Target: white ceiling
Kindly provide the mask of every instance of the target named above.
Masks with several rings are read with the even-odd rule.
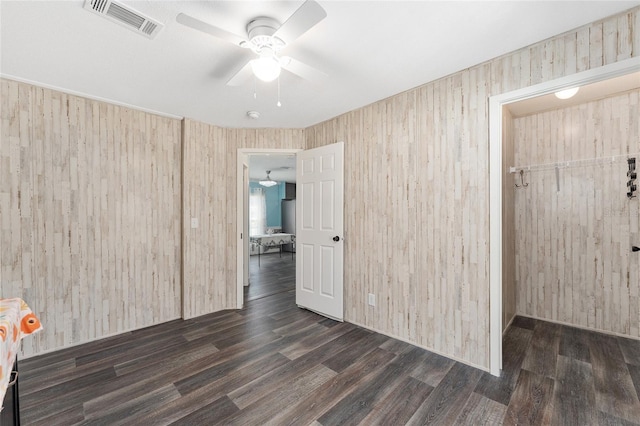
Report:
[[[549,110],[558,109],[612,96],[624,92],[640,88],[640,72],[636,72],[618,77],[590,84],[586,86],[580,87],[578,93],[572,97],[565,100],[559,99],[553,94],[544,95],[510,104],[506,106],[514,117],[520,117]]]
[[[4,76],[153,111],[227,127],[278,127],[303,128],[588,23],[636,6],[640,1],[501,1],[497,2],[379,1],[318,1],[328,14],[326,18],[286,48],[283,54],[293,57],[326,73],[329,77],[311,83],[284,71],[281,78],[282,107],[276,107],[276,83],[258,83],[257,99],[253,99],[253,82],[237,88],[224,85],[236,67],[242,66],[246,51],[177,23],[175,17],[180,11],[241,36],[249,19],[265,14],[282,22],[301,5],[300,1],[121,1],[165,25],[156,38],[151,40],[83,9],[83,1],[1,1],[0,5],[0,73]],[[250,109],[261,112],[260,120],[251,120],[245,115]]]
[[[296,155],[259,154],[259,155],[249,155],[249,177],[251,181],[257,181],[266,179],[266,171],[270,171],[270,178],[279,182],[283,182],[296,183]]]

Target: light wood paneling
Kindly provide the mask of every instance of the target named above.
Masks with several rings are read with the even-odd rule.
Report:
[[[502,263],[503,261],[502,292],[502,315],[503,321],[502,328],[505,330],[516,314],[516,296],[517,292],[516,281],[516,261],[515,200],[515,193],[516,189],[513,175],[509,174],[509,167],[514,165],[514,133],[513,119],[511,114],[507,108],[503,108],[503,206],[502,211],[503,231]]]
[[[527,173],[528,188],[516,191],[516,217],[518,312],[526,315],[634,337],[640,337],[639,293],[640,289],[640,257],[631,252],[631,245],[640,243],[638,228],[640,214],[638,199],[629,200],[626,196],[628,163],[622,161],[614,164],[571,167],[559,170],[559,191],[554,170]],[[515,164],[522,165],[603,157],[640,152],[640,133],[638,124],[640,91],[637,90],[576,106],[514,119]]]
[[[553,38],[306,129],[307,148],[311,148],[343,140],[345,144],[345,319],[418,344],[475,365],[488,368],[489,293],[488,116],[487,97],[638,55],[638,16],[640,7],[630,11]],[[379,306],[373,308],[367,305],[367,293],[376,293]]]
[[[181,195],[183,203],[184,316],[188,318],[236,306],[235,166],[237,148],[310,148],[339,141],[345,141],[345,319],[412,342],[471,364],[488,367],[489,306],[488,97],[638,55],[640,48],[640,7],[567,33],[303,130],[277,129],[248,130],[223,129],[187,120],[183,121],[184,187],[180,192],[179,122],[19,84],[3,82],[0,205],[1,212],[2,294],[19,292],[56,331],[41,335],[27,353],[52,349],[178,316],[179,230]],[[377,294],[378,307],[370,308],[366,300],[369,292]],[[199,218],[199,229],[190,229],[190,217]],[[71,104],[79,112],[67,115]]]
[[[44,331],[23,342],[23,356],[44,352],[159,323],[180,317],[180,197],[180,122],[146,113],[3,79],[0,83],[2,94],[2,136],[0,142],[0,205],[1,231],[0,269],[1,297],[23,297],[43,322]]]
[[[225,286],[219,283],[235,282],[235,278],[228,277],[226,253],[233,249],[227,245],[227,233],[235,233],[233,228],[229,228],[226,215],[227,188],[232,173],[227,171],[226,152],[227,148],[226,131],[221,128],[192,121],[186,119],[183,123],[184,129],[183,153],[184,159],[183,194],[184,209],[183,214],[183,287],[183,311],[184,319],[231,307]],[[198,219],[198,228],[191,228],[191,218]]]
[[[184,296],[184,318],[190,318],[224,309],[235,309],[237,305],[236,274],[237,255],[236,246],[236,173],[237,149],[242,148],[276,148],[287,149],[304,147],[304,131],[300,129],[228,129],[184,119],[184,183],[183,187],[184,207],[183,238]],[[199,225],[197,229],[191,229],[191,218],[197,218]]]

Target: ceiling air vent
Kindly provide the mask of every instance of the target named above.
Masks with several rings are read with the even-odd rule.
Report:
[[[140,34],[142,34],[153,39],[162,28],[161,24],[127,6],[112,0],[85,0],[84,8],[102,16],[112,21],[120,24]]]

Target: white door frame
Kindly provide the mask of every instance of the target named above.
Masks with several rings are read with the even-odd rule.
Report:
[[[242,165],[243,173],[242,171],[243,179],[243,192],[242,196],[243,200],[242,225],[242,235],[249,235],[249,198],[250,194],[249,189],[249,165],[244,160]],[[245,287],[249,285],[249,244],[242,244],[243,252],[243,286]]]
[[[495,96],[489,97],[489,162],[490,174],[489,178],[490,198],[489,203],[490,215],[490,371],[492,375],[499,376],[502,365],[502,250],[502,178],[503,174],[502,165],[503,144],[502,139],[502,107],[507,104],[555,92],[564,89],[577,86],[581,86],[631,73],[640,71],[640,57],[636,57],[557,79]]]
[[[244,291],[243,286],[245,270],[244,265],[244,259],[243,244],[248,244],[248,235],[242,238],[243,228],[244,207],[243,196],[244,192],[243,183],[243,164],[248,164],[248,159],[249,155],[295,155],[303,149],[274,149],[242,148],[237,150],[237,215],[236,219],[237,227],[237,286],[237,309],[242,309],[244,301]]]

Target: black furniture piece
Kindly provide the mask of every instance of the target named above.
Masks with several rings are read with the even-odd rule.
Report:
[[[14,364],[14,368],[11,377],[10,384],[6,392],[3,404],[3,408],[0,414],[0,426],[20,426],[19,396],[18,385],[18,363],[17,356]]]

